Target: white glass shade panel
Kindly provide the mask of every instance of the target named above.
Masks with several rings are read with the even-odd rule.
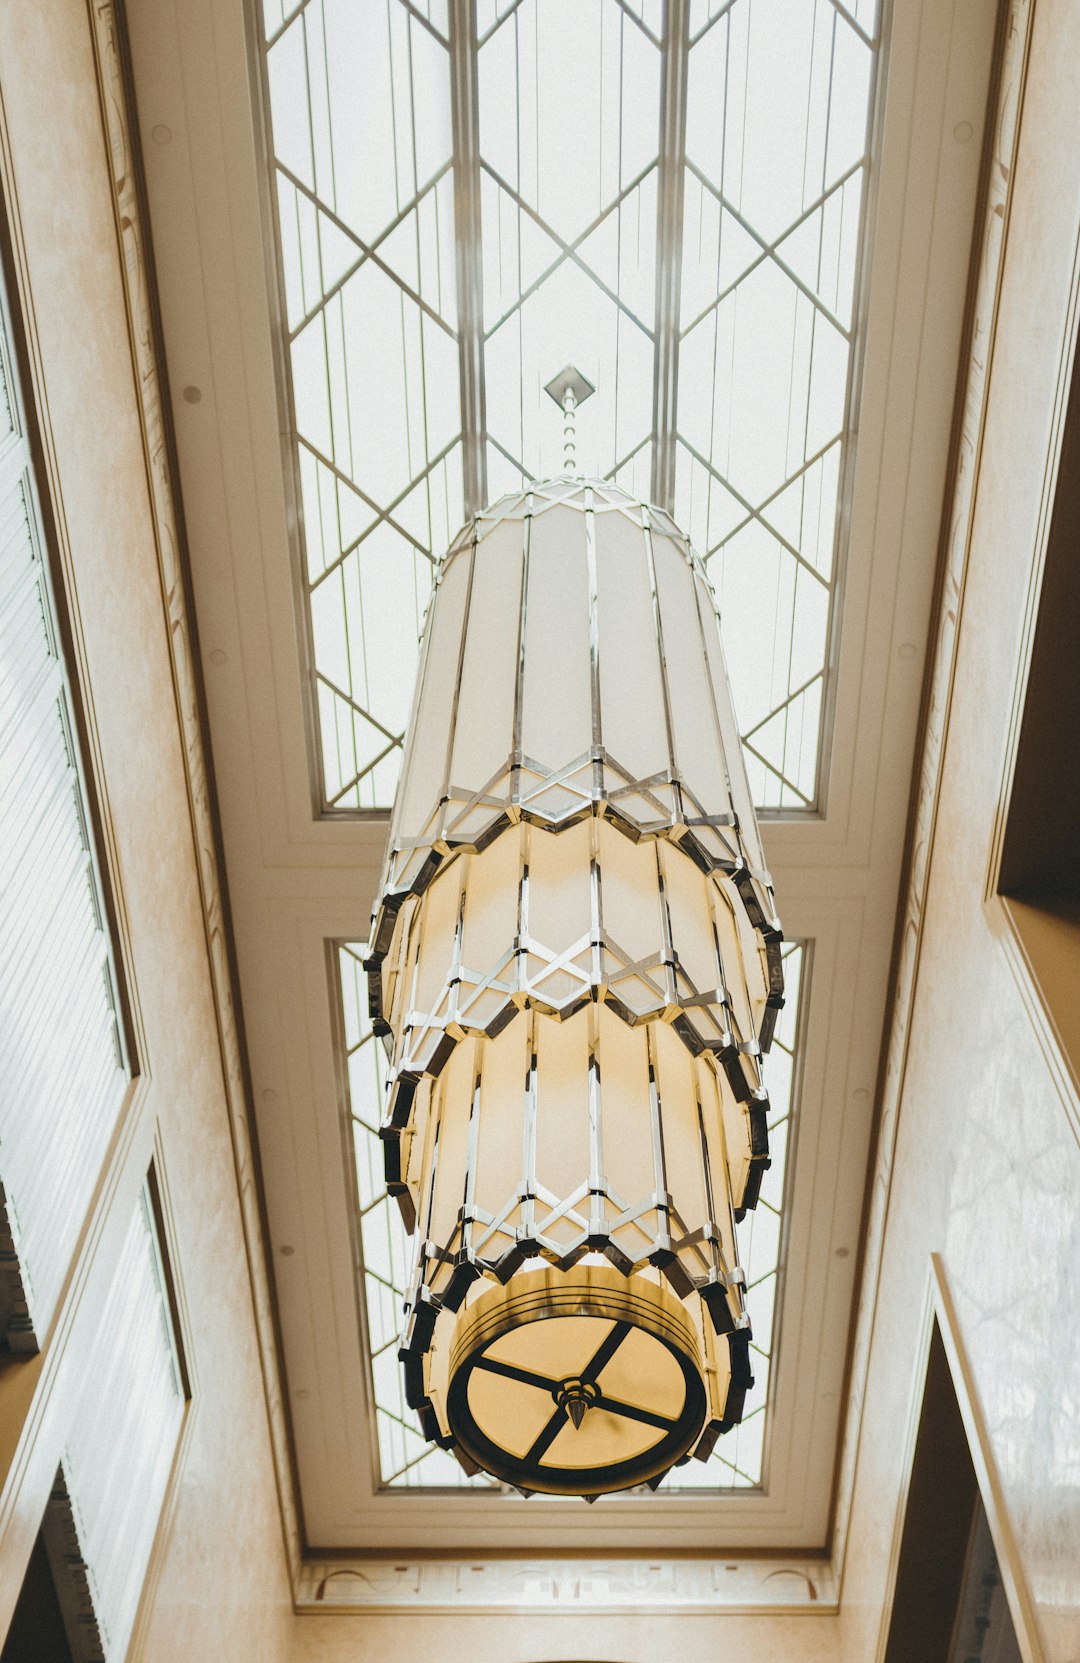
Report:
[[[468,511],[559,467],[562,419],[543,388],[561,364],[572,360],[598,389],[579,417],[582,467],[674,511],[709,564],[726,622],[725,644],[757,805],[801,809],[817,801],[830,637],[840,568],[840,531],[852,456],[871,109],[879,48],[877,6],[869,0],[672,0],[520,0],[519,4],[353,6],[348,0],[264,1],[275,204],[324,796],[330,808],[385,808],[393,796],[421,625],[436,561]],[[674,87],[681,106],[665,124],[665,98]]]

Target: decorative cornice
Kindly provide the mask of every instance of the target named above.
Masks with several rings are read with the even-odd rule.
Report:
[[[697,1559],[597,1558],[552,1559],[526,1558],[499,1560],[312,1560],[302,1565],[297,1585],[297,1609],[307,1613],[391,1613],[421,1608],[428,1614],[510,1611],[517,1615],[586,1614],[592,1612],[640,1614],[787,1612],[835,1615],[837,1587],[828,1561],[794,1558],[726,1560],[718,1557]]]
[[[1034,0],[1008,0],[997,60],[996,100],[990,116],[975,270],[972,279],[967,363],[953,459],[948,525],[939,578],[935,637],[924,705],[921,754],[906,856],[907,887],[899,922],[891,1004],[891,1024],[884,1057],[876,1150],[871,1177],[862,1275],[851,1360],[849,1394],[837,1483],[832,1562],[841,1576],[847,1544],[877,1304],[900,1111],[919,968],[924,919],[953,690],[959,632],[968,566],[1006,245]]]
[[[214,790],[204,735],[202,694],[185,568],[155,317],[155,282],[143,207],[138,146],[117,4],[112,0],[89,0],[88,6],[115,217],[151,509],[192,826],[198,878],[269,1428],[286,1547],[294,1577],[301,1558],[301,1536],[277,1343],[274,1306],[264,1247],[257,1154],[248,1100],[245,1063],[236,1004],[214,804]]]

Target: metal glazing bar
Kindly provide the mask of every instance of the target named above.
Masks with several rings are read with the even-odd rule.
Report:
[[[724,4],[719,7],[697,30],[692,36],[689,42],[691,49],[732,11],[737,3],[737,0],[725,0]]]
[[[335,295],[366,260],[370,260],[435,324],[453,339],[454,331],[444,318],[377,253],[377,245],[366,244],[350,226],[285,164],[276,159],[275,168],[342,236],[359,250],[359,257],[334,286]],[[420,191],[416,193],[389,228],[380,235],[379,243],[407,216],[438,181],[441,174],[436,176]],[[333,296],[328,291],[316,306],[288,333],[290,345]]]
[[[466,519],[483,509],[487,500],[486,461],[486,404],[484,391],[482,240],[478,87],[478,56],[475,0],[451,0],[450,25],[451,93],[455,196],[456,256],[464,508]]]
[[[397,495],[384,511],[380,509],[375,519],[309,582],[309,592],[313,594],[331,575],[339,569],[356,549],[385,523],[390,523],[396,531],[411,543],[413,549],[435,567],[439,558],[415,537],[389,519],[397,507],[448,457],[459,442],[460,436],[456,434]],[[311,447],[305,445],[309,452],[330,469],[340,481],[348,485],[348,475],[336,468]],[[356,493],[369,507],[376,508],[376,504],[357,488]]]
[[[651,490],[652,502],[669,511],[673,510],[675,482],[675,445],[685,164],[686,111],[689,46],[689,0],[666,0],[663,53],[657,225],[655,343],[653,403],[654,445]]]
[[[503,27],[523,3],[523,0],[512,0],[512,3],[505,7],[479,40],[479,46],[483,46]]]
[[[844,20],[871,51],[876,51],[879,41],[880,20],[875,18],[875,29],[873,34],[869,33],[858,20],[851,9],[840,0],[830,0],[833,10]]]
[[[493,323],[488,333],[492,334],[515,313],[566,259],[581,269],[613,305],[648,337],[652,338],[649,328],[636,314],[622,295],[606,283],[578,252],[579,247],[604,220],[610,217],[648,175],[656,164],[652,162],[637,176],[571,242],[567,243],[527,199],[485,160],[482,169],[519,210],[533,222],[562,252],[518,297],[502,316]]]
[[[398,0],[407,13],[436,40],[442,45],[446,44],[445,36],[421,10],[412,0]]]
[[[307,9],[312,0],[300,0],[300,2],[290,14],[276,29],[268,30],[265,42],[265,49],[268,53],[277,42]]]

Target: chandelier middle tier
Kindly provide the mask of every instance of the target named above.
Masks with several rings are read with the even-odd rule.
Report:
[[[373,1017],[391,1058],[384,1138],[388,1181],[419,1244],[401,1351],[408,1397],[428,1436],[462,1461],[528,1493],[596,1495],[660,1480],[676,1461],[709,1454],[718,1435],[738,1422],[749,1383],[749,1324],[735,1231],[768,1166],[767,1100],[760,1072],[782,996],[779,931],[724,670],[715,605],[702,565],[671,518],[606,483],[564,477],[503,498],[468,525],[446,555],[430,610],[367,968]]]

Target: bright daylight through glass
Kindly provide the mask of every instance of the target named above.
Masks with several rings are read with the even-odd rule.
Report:
[[[572,362],[598,387],[578,422],[579,465],[671,509],[706,560],[722,614],[724,645],[757,805],[808,809],[816,800],[842,504],[850,463],[850,401],[877,32],[875,0],[634,0],[264,0],[277,205],[325,804],[342,810],[387,807],[393,798],[425,610],[436,563],[465,516],[506,490],[561,469],[561,415],[542,388]]]
[[[487,1477],[467,1479],[453,1455],[427,1442],[412,1411],[406,1406],[397,1346],[415,1246],[404,1230],[397,1202],[386,1194],[380,1126],[383,1116],[386,1056],[369,1023],[363,944],[346,944],[339,951],[343,1022],[360,1207],[366,1311],[382,1483],[395,1487],[440,1486],[490,1488]],[[778,1337],[776,1305],[782,1262],[784,1204],[789,1191],[788,1162],[797,1110],[795,1058],[803,991],[805,950],[800,943],[786,943],[783,952],[786,1002],[763,1068],[771,1106],[769,1141],[772,1164],[764,1179],[759,1202],[738,1229],[755,1339],[750,1349],[755,1384],[747,1396],[742,1423],[718,1441],[710,1460],[676,1467],[662,1485],[662,1490],[757,1486],[763,1480],[771,1363]]]

